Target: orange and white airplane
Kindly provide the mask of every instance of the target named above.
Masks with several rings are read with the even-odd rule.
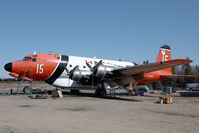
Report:
[[[82,57],[72,56],[53,54],[46,54],[42,53],[29,55],[25,56],[23,60],[19,61],[15,61],[7,64],[4,67],[6,71],[9,71],[11,76],[29,81],[42,80],[49,84],[53,86],[71,90],[90,89],[96,89],[96,94],[102,95],[106,95],[106,88],[112,88],[117,87],[124,88],[133,82],[139,83],[156,81],[158,80],[163,81],[176,75],[172,75],[171,67],[183,64],[192,62],[192,60],[186,59],[171,59],[171,48],[167,45],[163,45],[160,49],[158,56],[154,63],[144,64],[140,64],[129,62],[109,60]]]

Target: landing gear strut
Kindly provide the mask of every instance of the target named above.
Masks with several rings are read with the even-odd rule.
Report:
[[[128,96],[132,96],[133,94],[133,88],[135,92],[135,95],[138,95],[139,93],[139,91],[137,86],[137,82],[135,81],[133,82],[131,82],[129,83]]]
[[[100,83],[102,84],[98,84],[98,88],[96,89],[95,94],[97,97],[101,97],[105,98],[107,94],[106,89],[104,85],[104,83]]]
[[[107,94],[105,88],[98,88],[97,90],[96,88],[95,95],[98,97],[106,97]]]

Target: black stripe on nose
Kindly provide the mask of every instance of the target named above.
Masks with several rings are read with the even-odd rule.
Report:
[[[4,67],[5,70],[9,72],[12,72],[12,63],[7,63]]]

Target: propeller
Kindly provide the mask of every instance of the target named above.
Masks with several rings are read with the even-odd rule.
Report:
[[[102,60],[101,60],[93,67],[88,63],[86,61],[86,65],[90,68],[90,70],[92,73],[92,88],[94,84],[94,75],[96,74],[97,70],[97,69],[101,64],[102,66]]]
[[[97,70],[97,69],[101,64],[102,66],[102,60],[101,60],[93,67],[88,63],[86,61],[86,65],[89,67],[93,74],[95,74]]]
[[[66,70],[68,73],[70,79],[72,79],[72,76],[73,72],[79,68],[78,64],[77,66],[75,66],[69,73],[67,68]]]
[[[68,81],[68,85],[69,87],[70,83],[71,78],[72,80],[73,72],[79,68],[78,64],[77,66],[75,66],[70,72],[66,67],[65,70],[66,70],[67,74],[69,77]]]

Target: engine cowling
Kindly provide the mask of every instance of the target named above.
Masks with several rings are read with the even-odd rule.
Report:
[[[107,75],[105,74],[111,73],[114,68],[115,67],[108,66],[100,65],[97,69],[95,76],[98,77],[104,77]]]
[[[82,79],[89,79],[89,78],[92,73],[91,71],[83,70],[75,70],[72,75],[71,79],[73,80],[80,81]]]

